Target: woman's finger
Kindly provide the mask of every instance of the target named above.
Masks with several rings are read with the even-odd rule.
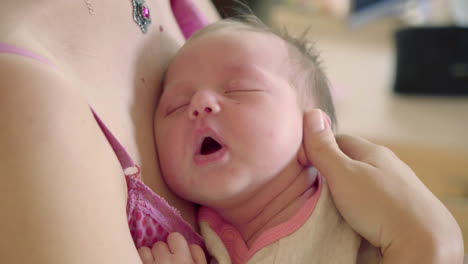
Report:
[[[146,247],[142,247],[138,249],[138,251],[139,255],[143,263],[144,264],[153,264],[154,262],[154,258],[150,248]]]
[[[193,244],[189,246],[193,261],[196,263],[194,264],[206,264],[207,262],[206,257],[201,247]]]
[[[345,177],[348,173],[348,168],[353,161],[343,153],[338,146],[333,133],[329,124],[326,120],[326,114],[317,108],[308,112],[304,116],[304,130],[303,134],[304,140],[303,145],[305,154],[309,162],[315,167],[326,177],[328,181],[340,181],[339,177]]]
[[[365,139],[351,136],[349,135],[337,135],[336,140],[339,147],[347,156],[355,160],[361,161],[364,157],[368,156],[370,152],[374,152],[376,148],[376,145]]]
[[[375,144],[365,139],[348,135],[339,135],[335,137],[340,149],[349,157],[354,160],[360,161],[371,165],[375,167],[383,167],[391,161],[399,160],[399,158],[389,149],[383,146]]]

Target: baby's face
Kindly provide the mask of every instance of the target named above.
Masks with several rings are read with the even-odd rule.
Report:
[[[286,165],[295,159],[302,141],[302,124],[303,112],[299,107],[296,89],[290,86],[288,68],[289,58],[286,44],[277,37],[264,33],[226,30],[207,34],[191,41],[182,48],[169,67],[166,77],[164,91],[155,115],[155,132],[161,168],[166,181],[174,192],[187,199],[205,205],[214,206],[250,195],[284,169]]]

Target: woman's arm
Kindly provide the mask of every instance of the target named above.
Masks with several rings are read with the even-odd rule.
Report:
[[[76,89],[51,69],[47,68],[32,60],[4,54],[0,58],[0,118],[1,122],[0,135],[0,209],[2,216],[0,223],[0,263],[70,264],[97,263],[117,263],[134,264],[141,263],[129,233],[126,217],[126,185],[118,161],[93,118],[86,101],[75,93]]]

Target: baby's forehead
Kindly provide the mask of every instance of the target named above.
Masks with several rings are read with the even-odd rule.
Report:
[[[219,53],[215,60],[223,60],[228,57],[233,53],[240,56],[236,60],[244,60],[255,59],[262,56],[267,56],[273,59],[269,62],[279,65],[289,61],[290,57],[290,44],[282,38],[271,32],[266,32],[248,28],[227,27],[212,31],[208,31],[189,40],[182,48],[176,57],[181,54],[185,53],[194,54],[202,52],[213,54],[221,49],[223,53]],[[183,59],[188,59],[188,56]]]
[[[272,33],[257,31],[248,29],[226,28],[213,31],[209,31],[188,40],[171,62],[165,77],[172,83],[186,77],[187,74],[193,78],[197,78],[191,73],[199,72],[206,64],[217,65],[215,71],[218,73],[244,73],[256,67],[266,68],[272,70],[278,74],[288,74],[291,68],[291,60],[286,41]]]
[[[249,28],[235,28],[237,27],[230,28],[225,28],[219,29],[212,31],[208,31],[203,34],[199,35],[192,39],[189,39],[184,46],[189,46],[191,43],[196,42],[201,39],[224,39],[230,41],[235,41],[238,43],[254,43],[261,44],[257,47],[274,47],[278,49],[285,48],[288,44],[285,40],[275,34],[271,32],[257,30]],[[210,43],[208,41],[204,43]]]

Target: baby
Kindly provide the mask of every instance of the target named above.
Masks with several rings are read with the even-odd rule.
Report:
[[[164,90],[155,114],[155,134],[161,169],[165,180],[172,190],[183,198],[201,205],[199,212],[199,224],[208,252],[217,263],[355,263],[362,260],[361,239],[344,221],[336,209],[322,176],[307,162],[302,145],[304,111],[319,107],[331,117],[330,123],[334,123],[335,112],[325,76],[319,65],[316,53],[304,41],[275,33],[256,19],[251,17],[244,21],[224,20],[204,28],[189,40],[171,62],[165,78]],[[167,259],[170,250],[153,250],[154,259]],[[377,264],[378,252],[371,247],[366,253]],[[199,250],[192,254],[192,259],[201,259]],[[184,247],[186,257],[191,255],[188,247]]]

